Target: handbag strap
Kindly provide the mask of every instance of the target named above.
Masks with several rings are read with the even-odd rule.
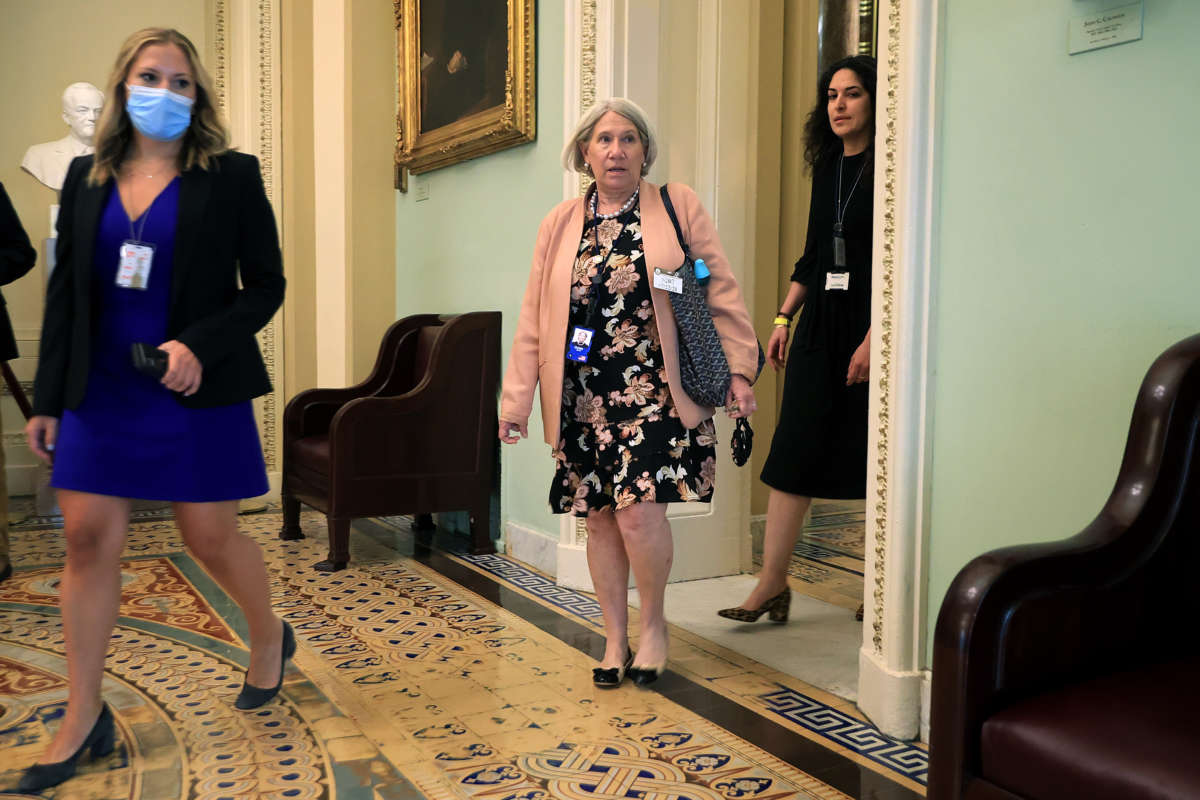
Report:
[[[660,188],[660,193],[664,206],[676,232],[679,244],[686,259],[691,261],[690,249],[685,240],[670,197],[667,184],[663,184]]]

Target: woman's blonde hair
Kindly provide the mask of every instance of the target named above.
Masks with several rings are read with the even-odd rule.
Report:
[[[562,162],[565,169],[583,173],[586,172],[586,163],[582,157],[581,145],[585,145],[590,141],[596,124],[607,112],[612,111],[629,120],[637,129],[645,151],[645,162],[641,168],[641,176],[646,176],[657,158],[657,145],[654,133],[645,111],[632,101],[621,97],[614,97],[596,103],[583,115],[565,146],[562,155]]]
[[[195,167],[210,169],[215,156],[229,149],[229,135],[216,107],[212,81],[202,64],[195,46],[185,35],[175,29],[146,28],[133,33],[120,48],[106,88],[106,100],[95,134],[95,157],[88,178],[90,184],[97,185],[116,177],[133,141],[134,129],[126,108],[127,95],[126,82],[129,70],[144,47],[157,44],[173,44],[179,47],[187,57],[196,89],[196,97],[189,126],[183,135],[179,168],[185,170]]]

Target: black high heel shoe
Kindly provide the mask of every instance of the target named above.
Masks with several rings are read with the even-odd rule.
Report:
[[[292,628],[287,622],[283,620],[283,637],[281,653],[280,674],[279,680],[275,686],[270,688],[259,688],[244,682],[241,690],[235,702],[235,708],[242,710],[250,710],[258,708],[267,703],[277,695],[281,687],[287,662],[294,656],[296,645]]]
[[[67,760],[46,764],[35,764],[27,769],[21,776],[17,789],[20,793],[34,793],[61,784],[75,775],[80,760],[85,750],[89,750],[92,760],[109,755],[115,748],[115,727],[114,718],[108,706],[104,703],[98,718],[78,749]]]
[[[634,655],[631,650],[627,648],[627,654],[623,664],[619,667],[607,668],[593,668],[593,685],[599,688],[615,688],[619,686],[630,669]]]
[[[656,666],[631,666],[628,671],[629,676],[635,685],[642,687],[648,686],[656,681],[663,673],[666,667],[666,662]]]
[[[790,587],[785,587],[780,593],[766,601],[762,606],[756,609],[747,609],[740,607],[729,608],[720,610],[716,613],[721,617],[741,622],[751,623],[757,621],[762,614],[769,613],[769,619],[774,622],[783,623],[787,622],[790,609]]]

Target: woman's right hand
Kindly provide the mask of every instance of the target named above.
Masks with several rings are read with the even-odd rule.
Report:
[[[780,325],[775,327],[768,342],[767,355],[768,360],[777,371],[785,366],[787,345],[790,331],[788,327]]]
[[[498,435],[500,440],[507,444],[513,444],[519,441],[519,438],[527,438],[527,425],[511,422],[504,420],[500,420]]]
[[[24,427],[28,445],[34,454],[47,464],[52,464],[53,458],[53,451],[56,443],[59,420],[54,417],[38,415],[31,418]]]

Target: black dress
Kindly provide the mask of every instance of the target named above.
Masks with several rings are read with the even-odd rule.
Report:
[[[864,153],[856,156],[827,158],[815,167],[806,248],[790,279],[807,287],[806,295],[788,355],[779,420],[761,478],[766,485],[792,494],[833,499],[864,499],[866,491],[868,412],[868,383],[845,386],[849,361],[870,327],[873,202],[872,171]],[[846,268],[835,267],[833,238],[840,166]],[[848,288],[827,288],[827,273],[849,272]]]
[[[573,270],[568,338],[576,325],[596,330],[586,365],[568,359],[564,371],[560,440],[554,451],[556,470],[548,495],[552,512],[584,516],[594,510],[620,510],[639,502],[708,502],[715,488],[715,428],[711,419],[704,420],[694,429],[687,429],[679,417],[668,386],[642,247],[640,207],[636,204],[616,219],[598,220],[588,213]]]

